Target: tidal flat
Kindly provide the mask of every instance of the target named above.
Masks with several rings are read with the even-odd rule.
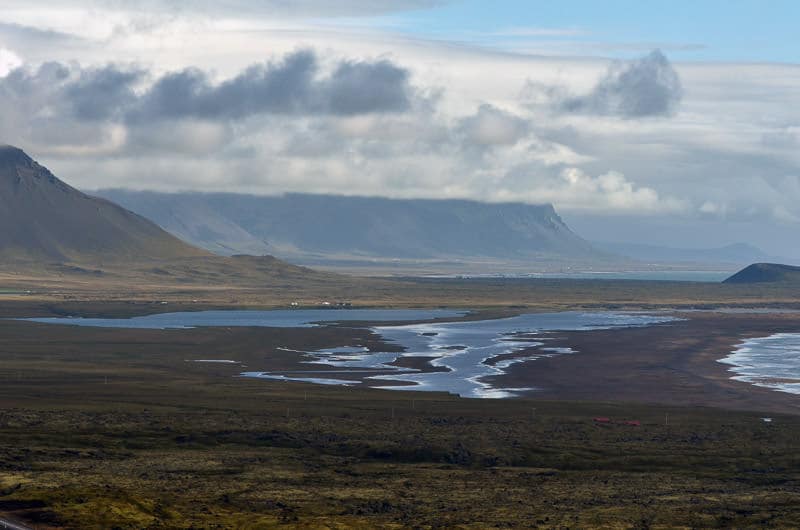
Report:
[[[383,350],[393,347],[368,328],[202,328],[187,330],[101,329],[2,320],[0,331],[0,512],[41,528],[354,527],[358,528],[439,527],[485,528],[516,527],[562,528],[800,527],[800,461],[795,448],[800,429],[795,396],[732,380],[718,358],[744,338],[800,327],[797,314],[739,314],[686,313],[685,320],[662,326],[555,333],[545,347],[571,346],[581,352],[512,365],[503,385],[532,384],[542,390],[503,401],[466,399],[439,392],[405,392],[240,378],[237,364],[185,362],[194,359],[225,359],[268,370],[297,369],[298,351],[318,350],[345,343]]]
[[[165,313],[118,319],[58,317],[25,319],[30,322],[59,325],[121,329],[187,330],[200,327],[217,328],[255,327],[260,328],[308,328],[326,326],[366,328],[392,347],[376,350],[358,343],[335,344],[326,349],[305,351],[282,345],[276,349],[297,354],[298,368],[288,371],[247,371],[240,374],[247,377],[328,384],[378,386],[383,388],[428,391],[446,391],[463,397],[492,398],[512,397],[533,388],[505,388],[493,386],[485,379],[503,375],[511,364],[575,351],[568,348],[543,348],[532,354],[533,346],[544,346],[549,332],[650,326],[678,320],[664,313],[654,314],[635,312],[593,312],[523,313],[512,316],[481,319],[478,313],[442,310],[397,310],[375,309],[319,310],[295,309],[266,311],[212,311]],[[410,367],[406,361],[421,357],[428,360],[422,367]]]

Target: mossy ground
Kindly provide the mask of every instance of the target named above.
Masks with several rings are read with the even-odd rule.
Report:
[[[127,404],[92,403],[93,388],[84,387],[84,403],[31,403],[31,408],[5,408],[0,416],[0,509],[41,526],[84,528],[267,528],[278,526],[347,528],[454,527],[631,528],[800,527],[800,455],[796,452],[800,418],[782,415],[766,425],[757,414],[703,409],[669,409],[642,405],[463,400],[441,396],[322,388],[280,383],[202,388],[190,386],[180,403],[158,393],[159,385],[143,384],[137,396],[131,387],[119,389]],[[595,415],[642,420],[643,426],[597,425]],[[223,390],[216,406],[206,403]]]

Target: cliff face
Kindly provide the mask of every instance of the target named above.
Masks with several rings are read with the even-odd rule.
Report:
[[[64,183],[18,148],[0,145],[0,256],[0,260],[18,262],[35,261],[88,263],[134,260],[183,258],[207,255],[207,252],[185,243],[144,218],[106,200],[86,195]]]
[[[314,257],[405,259],[488,259],[522,261],[543,258],[554,260],[610,260],[612,256],[597,250],[569,229],[551,205],[493,204],[459,200],[410,200],[302,194],[290,194],[272,197],[226,194],[161,193],[106,190],[97,193],[152,219],[167,230],[199,246],[224,254],[249,253],[267,253],[285,258]]]

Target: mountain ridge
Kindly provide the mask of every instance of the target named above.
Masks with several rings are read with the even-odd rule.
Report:
[[[577,262],[603,262],[623,261],[610,254],[598,250],[571,230],[551,205],[531,205],[519,203],[487,203],[465,200],[409,199],[292,193],[274,196],[260,196],[224,193],[165,193],[116,189],[93,192],[152,219],[165,229],[199,246],[221,253],[268,253],[300,263],[335,261],[415,260],[516,262],[531,264]]]

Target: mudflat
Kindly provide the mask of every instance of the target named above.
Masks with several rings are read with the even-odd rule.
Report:
[[[543,399],[610,401],[626,401],[693,406],[699,405],[732,409],[800,413],[800,400],[798,396],[755,386],[749,383],[733,380],[729,365],[717,362],[731,353],[744,339],[786,332],[800,332],[800,313],[744,314],[693,312],[675,314],[684,320],[644,327],[589,331],[561,332],[548,335],[547,347],[570,347],[579,353],[548,358],[512,365],[505,376],[498,377],[497,383],[506,386],[524,385],[537,387],[527,396]],[[535,354],[539,348],[531,348],[528,353]]]

